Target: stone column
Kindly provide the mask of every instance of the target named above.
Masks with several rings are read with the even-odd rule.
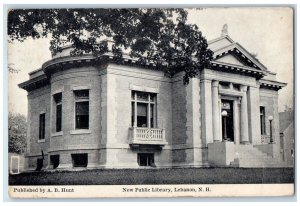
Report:
[[[198,166],[202,165],[202,158],[201,139],[201,128],[200,119],[201,115],[200,110],[200,83],[199,78],[191,78],[189,83],[186,87],[186,134],[187,138],[186,143],[188,146],[189,144],[191,148],[185,150],[186,154],[186,162],[184,163],[190,164],[194,166]]]
[[[220,120],[219,105],[218,92],[219,82],[217,81],[212,81],[212,106],[213,124],[213,141],[216,142],[222,141],[221,138],[220,133],[220,129],[219,118]]]
[[[187,144],[196,146],[200,146],[201,142],[200,135],[201,131],[200,130],[201,125],[200,122],[200,88],[199,79],[197,78],[191,78],[189,83],[186,87],[186,124]]]
[[[119,150],[115,148],[118,143],[117,134],[117,123],[116,116],[117,118],[116,109],[117,104],[116,101],[116,91],[117,83],[116,78],[114,74],[108,73],[101,76],[101,109],[102,113],[101,122],[101,145],[105,147],[99,151],[101,159],[100,160],[101,167],[111,168],[112,167],[117,167],[121,164],[117,157]]]
[[[243,94],[242,93],[241,106],[241,143],[244,144],[249,144],[248,126],[248,113],[247,96],[247,86],[243,85],[241,85],[241,91]]]
[[[200,90],[201,96],[200,102],[201,100],[201,134],[203,138],[203,140],[202,138],[204,144],[211,143],[213,142],[213,137],[212,129],[213,131],[212,124],[212,93],[211,95],[212,89],[211,84],[211,80],[207,79],[202,79],[201,82],[201,86]]]
[[[235,144],[239,144],[240,142],[240,114],[238,102],[238,100],[234,100],[236,101],[233,101],[233,107],[234,119],[233,117],[234,123],[234,140]]]

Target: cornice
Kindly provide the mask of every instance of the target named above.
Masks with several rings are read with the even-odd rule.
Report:
[[[260,80],[259,81],[260,88],[265,88],[275,90],[277,91],[281,89],[287,85],[287,83],[285,83],[277,81],[262,79]]]
[[[27,91],[31,91],[38,88],[48,85],[50,82],[48,77],[44,74],[43,75],[30,79],[29,80],[19,84],[18,86],[21,88],[26,90]]]
[[[256,79],[260,79],[264,77],[266,74],[266,72],[262,70],[261,70],[246,66],[243,66],[226,63],[215,61],[211,61],[211,65],[212,65],[211,69],[218,70],[225,72],[232,73],[236,73],[241,74],[247,76],[255,77]]]

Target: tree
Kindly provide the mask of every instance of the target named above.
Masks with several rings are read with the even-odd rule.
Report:
[[[73,45],[74,49],[71,55],[79,55],[85,53],[91,53],[97,57],[101,56],[109,51],[111,51],[116,61],[122,64],[122,57],[124,50],[128,51],[131,58],[136,58],[139,64],[144,65],[149,62],[154,63],[157,68],[163,70],[167,76],[171,76],[180,71],[185,71],[184,83],[188,83],[190,78],[196,76],[204,68],[209,67],[212,59],[213,53],[208,47],[207,40],[203,37],[201,32],[196,25],[187,23],[188,11],[183,9],[28,9],[24,10],[11,10],[8,15],[8,34],[11,41],[23,41],[31,36],[33,39],[45,37],[51,37],[50,50],[54,53],[61,51],[62,46],[69,43]]]
[[[9,152],[21,154],[25,152],[26,150],[26,125],[26,118],[24,115],[18,114],[9,113],[8,129],[9,147]]]

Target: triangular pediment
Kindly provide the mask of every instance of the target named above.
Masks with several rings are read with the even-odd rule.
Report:
[[[209,45],[208,47],[214,52],[214,61],[231,64],[233,65],[244,66],[253,67],[254,69],[263,70],[267,70],[267,69],[264,65],[260,63],[260,61],[243,47],[239,44],[233,41],[230,37],[226,36],[215,39],[209,42],[208,41]]]
[[[222,63],[232,64],[233,65],[243,66],[247,66],[247,64],[239,59],[234,55],[230,54],[226,54],[228,55],[221,56],[220,58],[214,60]]]

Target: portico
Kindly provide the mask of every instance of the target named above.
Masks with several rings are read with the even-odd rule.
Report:
[[[212,114],[213,142],[231,141],[237,144],[248,144],[250,143],[248,127],[248,123],[249,119],[248,114],[248,103],[247,92],[248,86],[234,83],[216,80],[211,80],[212,98]],[[232,131],[228,131],[228,126],[232,127]],[[226,114],[223,113],[226,112]]]

